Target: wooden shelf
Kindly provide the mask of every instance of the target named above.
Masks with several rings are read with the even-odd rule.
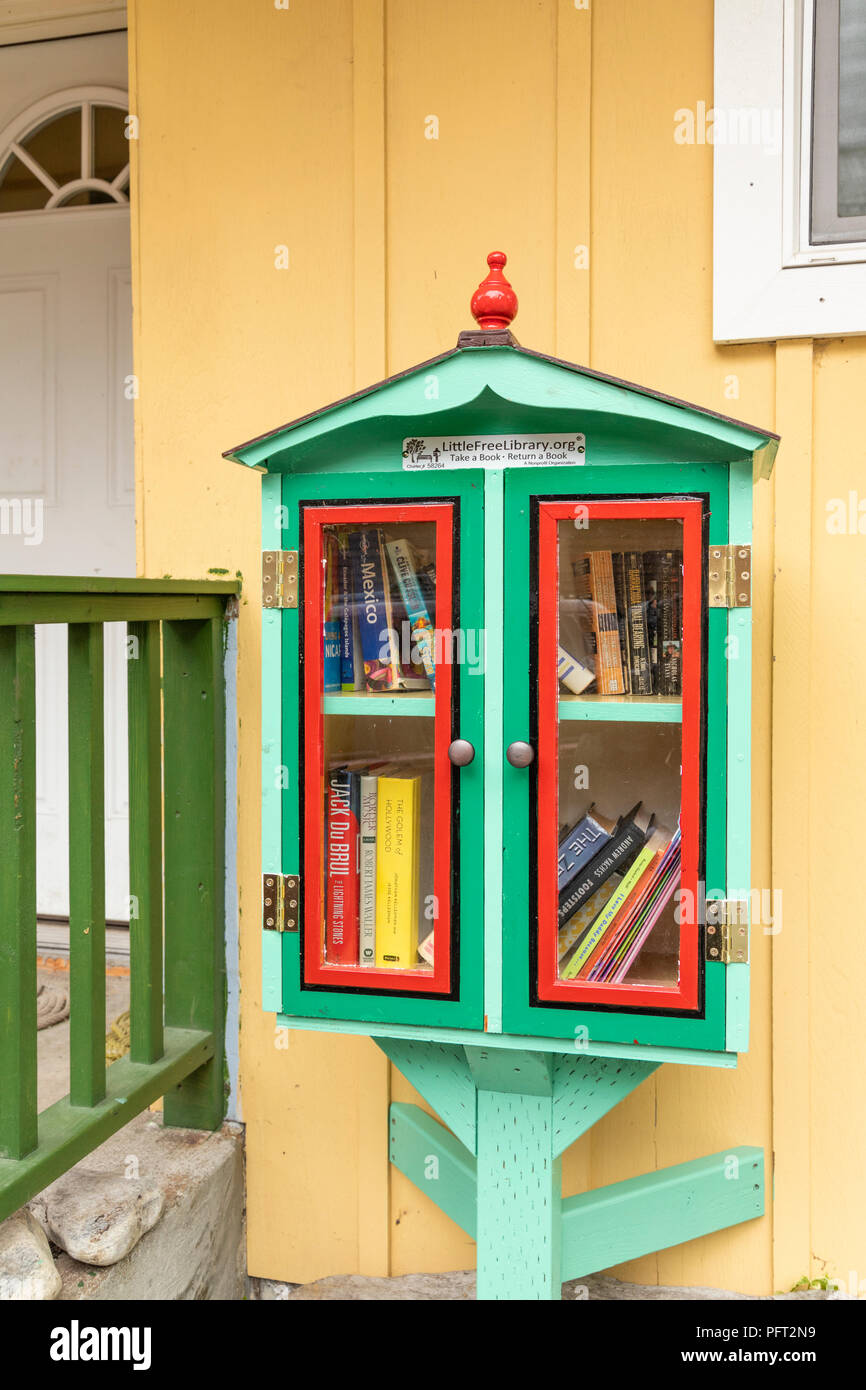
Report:
[[[390,718],[396,716],[433,717],[435,712],[435,696],[431,691],[406,691],[393,693],[364,692],[324,695],[322,708],[325,715],[347,715],[369,717],[380,715]]]
[[[680,696],[630,696],[573,695],[560,697],[558,703],[559,721],[569,720],[680,723],[682,719],[682,702]]]

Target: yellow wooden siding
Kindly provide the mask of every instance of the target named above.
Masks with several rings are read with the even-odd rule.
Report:
[[[845,876],[856,863],[864,757],[862,607],[863,539],[826,533],[826,500],[859,485],[866,344],[712,346],[712,148],[674,143],[674,111],[712,99],[712,0],[618,0],[578,10],[572,0],[328,0],[327,5],[239,6],[232,0],[133,0],[130,6],[132,109],[141,119],[133,193],[139,571],[195,577],[221,566],[245,578],[239,637],[241,979],[241,1087],[246,1127],[250,1272],[299,1282],[338,1272],[397,1273],[471,1266],[473,1244],[387,1162],[387,1101],[420,1099],[369,1041],[296,1033],[283,1040],[260,1009],[258,479],[219,458],[224,447],[452,346],[490,248],[504,248],[521,306],[515,327],[520,340],[785,433],[775,481],[756,488],[753,885],[785,891],[783,932],[753,935],[752,1050],[735,1073],[666,1066],[565,1156],[565,1190],[571,1193],[744,1142],[776,1150],[776,1211],[773,1217],[624,1266],[625,1277],[769,1292],[807,1272],[866,1270],[862,1185],[858,1181],[866,1111],[857,1025],[864,963],[864,929],[845,899]],[[279,246],[288,247],[289,269],[274,269]]]

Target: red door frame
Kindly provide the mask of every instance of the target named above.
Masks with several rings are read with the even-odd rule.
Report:
[[[702,501],[691,498],[616,500],[582,498],[579,503],[540,501],[538,509],[538,743],[537,755],[538,823],[537,903],[538,917],[538,992],[539,1000],[647,1009],[696,1010],[699,1005],[699,931],[696,913],[680,912],[680,973],[677,987],[643,984],[603,984],[558,979],[557,863],[559,772],[559,740],[557,656],[559,580],[557,522],[574,517],[576,504],[589,520],[644,519],[680,519],[683,524],[681,823],[681,888],[685,891],[682,902],[697,904],[700,831],[700,790],[702,649]]]
[[[304,947],[304,983],[335,988],[450,994],[452,987],[451,933],[451,769],[447,750],[451,741],[452,665],[448,659],[437,664],[434,700],[434,840],[433,875],[438,914],[434,922],[434,968],[432,972],[329,964],[323,960],[324,908],[324,786],[322,633],[324,618],[324,526],[354,524],[364,527],[397,522],[434,522],[436,526],[436,631],[451,632],[453,608],[453,550],[454,504],[441,503],[305,506],[304,511],[303,550],[304,578],[304,807],[304,872],[305,876]]]

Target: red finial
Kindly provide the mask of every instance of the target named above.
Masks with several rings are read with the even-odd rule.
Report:
[[[488,255],[487,260],[490,271],[478,287],[471,300],[471,311],[482,330],[507,330],[518,309],[518,302],[515,292],[503,273],[507,258],[503,252],[494,251]]]

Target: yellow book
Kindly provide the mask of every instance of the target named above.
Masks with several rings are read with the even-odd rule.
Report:
[[[377,790],[376,963],[379,968],[415,968],[418,964],[417,952],[418,940],[420,833],[420,775],[408,776],[379,776]]]

